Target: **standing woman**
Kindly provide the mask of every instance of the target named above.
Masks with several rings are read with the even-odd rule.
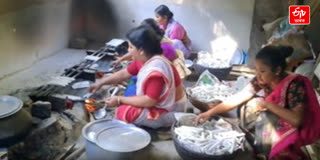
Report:
[[[191,54],[191,42],[187,34],[187,33],[182,25],[173,19],[173,14],[166,5],[159,5],[155,10],[155,18],[159,25],[161,29],[165,30],[165,36],[166,36],[173,41],[173,46],[177,49],[181,50],[186,58],[188,58]]]
[[[128,51],[132,56],[134,61],[126,68],[90,86],[89,91],[94,92],[104,85],[111,84],[116,84],[128,79],[133,76],[137,76],[137,83],[136,96],[127,97],[119,96],[110,97],[105,100],[109,107],[118,107],[116,111],[116,118],[129,123],[133,123],[140,126],[144,126],[152,128],[166,127],[171,126],[174,121],[174,112],[184,112],[186,105],[186,97],[182,83],[178,73],[169,60],[162,56],[162,50],[160,46],[160,42],[161,38],[151,29],[145,26],[141,26],[131,30],[127,35],[129,42],[129,47]]]

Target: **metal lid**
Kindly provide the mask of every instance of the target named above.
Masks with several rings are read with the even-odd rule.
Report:
[[[4,95],[5,96],[0,96],[0,118],[4,118],[9,116],[12,115],[20,110],[23,106],[23,102],[19,99],[17,98],[12,96],[8,96]]]
[[[96,139],[96,144],[100,147],[106,150],[116,152],[131,152],[139,150],[145,147],[150,143],[151,139],[150,135],[145,131],[139,128],[132,126],[116,126],[114,127],[103,130],[97,134]]]
[[[123,125],[131,125],[133,124],[128,124],[122,121],[114,119],[104,119],[100,120],[96,120],[86,124],[83,128],[82,131],[82,135],[88,140],[94,143],[96,143],[96,141],[95,139],[97,134],[103,130],[108,128],[112,128],[116,126]]]

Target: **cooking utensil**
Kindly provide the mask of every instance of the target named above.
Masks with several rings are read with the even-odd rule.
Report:
[[[85,101],[84,99],[84,104],[88,104],[94,106],[96,107],[94,108],[102,108],[106,105],[104,100],[101,100],[97,101],[93,99],[86,99]]]
[[[3,147],[8,147],[18,142],[24,138],[29,132],[31,129],[32,125],[32,121],[30,113],[26,112],[22,107],[23,106],[23,102],[19,99],[15,97],[9,96],[0,96],[0,148]]]
[[[114,126],[116,127],[111,127],[103,130],[99,132],[96,136],[96,144],[100,147],[106,150],[108,150],[114,152],[132,152],[140,149],[143,148],[148,145],[151,140],[151,138],[149,134],[145,131],[141,129],[134,126]],[[132,141],[129,144],[128,141]]]
[[[122,65],[118,65],[116,66],[109,66],[111,67],[107,70],[103,72],[107,74],[110,73],[114,73],[124,68]]]
[[[72,89],[77,89],[86,88],[90,86],[91,84],[91,82],[89,81],[80,81],[82,82],[77,82],[72,85]]]
[[[104,119],[102,120],[97,120],[89,123],[84,126],[82,130],[82,134],[84,137],[84,138],[93,143],[95,143],[95,140],[96,134],[103,130],[103,129],[113,127],[119,125],[131,125],[133,124],[128,124],[122,121],[114,119]]]
[[[108,159],[112,160],[125,159],[130,159],[134,153],[144,148],[151,142],[151,138],[149,134],[145,131],[137,127],[132,124],[128,124],[124,122],[118,120],[112,119],[106,119],[94,121],[88,124],[82,129],[82,133],[83,137],[87,140],[86,143],[86,154],[89,159]]]
[[[86,94],[82,96],[82,97],[86,99],[91,97],[93,94],[94,93],[86,93]]]
[[[4,118],[14,114],[19,111],[22,107],[23,106],[23,102],[17,98],[16,97],[8,96],[0,96],[0,118]]]
[[[94,119],[98,120],[101,119],[105,118],[107,114],[106,107],[103,107],[93,112],[93,115]]]
[[[235,159],[235,157],[243,152],[243,151],[239,149],[240,150],[234,151],[234,152],[230,154],[220,155],[211,155],[203,153],[200,153],[194,150],[190,149],[178,139],[178,136],[175,131],[175,128],[181,126],[181,124],[185,124],[185,122],[186,118],[181,118],[180,121],[177,121],[172,125],[171,130],[173,141],[173,142],[178,153],[182,159],[187,160],[192,160],[196,159],[201,160],[220,160],[231,159]],[[239,132],[241,132],[241,129],[236,126],[236,125],[229,122],[230,121],[224,120],[226,121],[232,125],[233,130],[235,130]],[[211,118],[213,119],[218,120],[222,117],[218,116],[215,116]]]
[[[93,112],[93,115],[95,119],[101,119],[106,117],[107,113],[106,108],[107,108],[107,104],[104,104],[101,108]],[[119,87],[111,87],[108,91],[108,92],[110,96],[111,97],[115,96],[119,90]]]
[[[188,67],[188,68],[192,66],[193,66],[193,61],[188,59],[186,59],[185,62],[186,67]]]
[[[111,87],[108,91],[108,92],[110,96],[111,97],[115,96],[119,90],[119,87],[117,86],[115,87]]]

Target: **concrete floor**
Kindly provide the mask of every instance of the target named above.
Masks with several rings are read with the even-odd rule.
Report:
[[[68,49],[64,49],[59,52],[48,58],[42,60],[35,64],[31,68],[27,68],[23,71],[17,73],[0,80],[0,95],[8,94],[18,89],[22,89],[40,86],[51,80],[52,77],[61,75],[63,73],[64,69],[72,66],[82,61],[86,55],[85,50]]]

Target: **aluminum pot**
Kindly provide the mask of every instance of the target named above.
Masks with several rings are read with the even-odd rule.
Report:
[[[9,96],[0,96],[0,102],[1,100],[0,106],[3,109],[0,109],[1,113],[0,122],[0,148],[3,147],[8,147],[20,141],[27,136],[31,129],[32,125],[32,119],[30,113],[29,113],[22,108],[23,102],[19,99],[15,97]],[[12,108],[10,107],[15,108],[4,113],[5,109],[3,108]]]
[[[114,152],[102,149],[102,148],[98,146],[94,143],[86,141],[86,154],[88,159],[97,160],[126,160],[131,159],[129,158],[133,156],[133,153],[131,152]]]
[[[109,129],[125,127],[131,127],[139,129],[140,128],[135,127],[134,125],[125,123],[121,121],[113,119],[112,120],[108,119],[104,119],[102,120],[98,120],[87,124],[82,130],[82,134],[83,136],[86,140],[86,154],[88,159],[101,160],[127,160],[132,158],[139,151],[146,147],[142,147],[141,149],[133,151],[127,152],[122,152],[112,151],[104,148],[99,145],[98,139],[97,136],[102,132]],[[128,141],[127,144],[131,144],[133,143]],[[150,136],[149,139],[150,137],[148,144],[149,144],[151,140]],[[111,136],[113,135],[112,133]]]

